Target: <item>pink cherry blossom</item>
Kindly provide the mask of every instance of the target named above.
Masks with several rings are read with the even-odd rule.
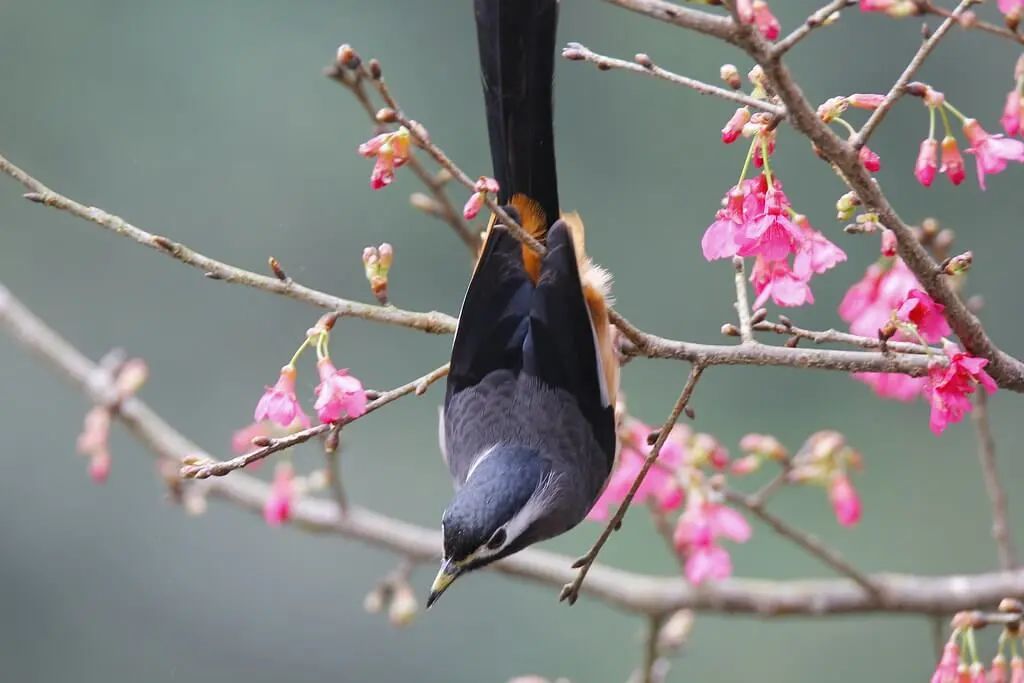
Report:
[[[1011,673],[1010,683],[1024,683],[1024,658],[1015,655],[1011,659],[1010,665]]]
[[[317,362],[318,373],[321,381],[315,390],[317,397],[314,407],[321,422],[326,423],[337,421],[343,417],[357,418],[366,412],[367,400],[365,391],[361,382],[356,378],[348,374],[347,370],[336,369],[328,357]]]
[[[726,144],[730,144],[736,141],[743,131],[744,126],[748,123],[751,117],[751,113],[747,107],[742,107],[737,109],[722,130],[721,135],[722,142]]]
[[[768,40],[773,41],[778,38],[781,30],[780,24],[764,0],[754,0],[752,5],[753,13],[753,23],[761,34]]]
[[[947,136],[942,140],[941,147],[941,163],[940,172],[946,174],[952,184],[956,186],[962,183],[966,176],[964,162],[956,139],[951,136]]]
[[[894,311],[899,307],[910,290],[920,287],[914,275],[898,257],[889,264],[873,264],[867,269],[863,278],[848,290],[839,307],[840,317],[850,324],[851,332],[861,336],[876,337],[878,332],[890,319]]]
[[[896,315],[899,320],[915,325],[919,334],[928,342],[935,342],[947,335],[951,334],[951,330],[944,316],[945,307],[932,299],[928,294],[918,289],[913,289],[908,293],[906,298],[897,310]]]
[[[915,0],[860,0],[859,5],[862,12],[883,12],[892,17],[904,17],[913,15],[917,10]]]
[[[1018,15],[1024,13],[1024,0],[998,0],[997,6],[1004,15]]]
[[[381,189],[391,184],[394,178],[394,170],[402,166],[408,161],[411,147],[410,142],[411,135],[407,128],[401,126],[397,131],[382,133],[361,144],[358,149],[358,153],[366,158],[377,157],[371,176],[371,186],[373,190]]]
[[[894,233],[888,229],[883,229],[881,232],[881,240],[880,253],[886,257],[896,257],[898,250],[898,241]]]
[[[968,152],[975,155],[980,188],[986,189],[985,174],[997,174],[1006,169],[1008,162],[1012,161],[1020,163],[1024,161],[1024,141],[1007,138],[1000,134],[988,134],[975,119],[967,119],[963,125],[963,130],[971,144]]]
[[[1007,683],[1007,663],[1004,655],[1000,651],[993,659],[990,667],[989,676],[989,683]]]
[[[972,410],[973,406],[969,396],[974,394],[979,383],[990,395],[998,389],[997,385],[984,369],[989,361],[970,356],[962,352],[953,344],[948,344],[945,349],[949,361],[948,368],[935,364],[929,369],[928,378],[924,391],[931,407],[929,426],[935,435],[940,435],[949,424],[961,421],[964,415]]]
[[[915,163],[914,174],[919,183],[925,187],[930,187],[933,182],[938,170],[938,141],[933,138],[929,138],[922,141],[920,147],[918,156]]]
[[[719,503],[699,501],[690,504],[677,523],[673,538],[677,550],[686,557],[684,571],[690,584],[699,585],[708,580],[721,580],[729,577],[733,571],[729,553],[717,543],[720,537],[740,543],[746,542],[751,534],[750,526],[739,513]]]
[[[847,257],[844,251],[811,226],[806,216],[799,214],[793,217],[793,221],[803,230],[805,238],[796,255],[793,268],[794,272],[805,274],[813,273],[820,274],[825,272],[842,262],[846,261]]]
[[[686,443],[690,436],[689,428],[678,424],[672,431],[660,451],[654,467],[650,468],[632,500],[637,503],[653,500],[661,511],[667,512],[679,508],[683,502],[684,494],[674,473],[685,464],[688,458]],[[646,437],[654,430],[641,422],[630,419],[627,425],[627,436],[624,440],[617,465],[604,490],[586,517],[593,521],[604,521],[609,518],[612,506],[616,506],[624,500],[651,449]]]
[[[931,679],[931,683],[957,683],[957,674],[960,658],[960,653],[959,648],[955,641],[950,641],[945,645],[939,662]]]
[[[852,374],[854,378],[867,384],[873,389],[878,396],[905,402],[910,402],[920,396],[927,381],[925,377],[917,377],[896,373],[882,373],[864,372]]]
[[[814,302],[813,294],[808,283],[809,273],[798,274],[791,270],[785,261],[768,261],[760,257],[756,261],[751,277],[757,296],[753,305],[755,309],[762,306],[770,297],[778,306],[789,307],[800,306]]]
[[[858,494],[846,474],[838,471],[832,478],[828,488],[828,493],[837,521],[842,525],[847,527],[856,525],[859,521],[861,516],[861,502]]]
[[[309,419],[302,410],[295,393],[296,368],[292,365],[286,365],[281,370],[279,378],[274,387],[267,387],[259,401],[254,413],[254,421],[270,420],[285,428],[297,420],[305,427],[310,427]]]
[[[276,467],[270,493],[265,502],[263,512],[265,521],[269,526],[276,527],[287,523],[291,518],[293,499],[295,495],[294,472],[292,465],[287,462],[281,462]]]
[[[1024,128],[1024,95],[1016,88],[1007,94],[1006,102],[1004,108],[1000,121],[1005,131],[1008,136],[1017,136]]]
[[[803,233],[792,221],[787,214],[790,207],[783,191],[772,188],[765,193],[764,212],[751,222],[747,223],[738,255],[743,256],[758,255],[770,261],[774,261],[786,258],[789,254],[797,252],[804,239]]]

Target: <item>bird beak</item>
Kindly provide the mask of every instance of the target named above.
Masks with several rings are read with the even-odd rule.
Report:
[[[442,565],[432,585],[430,593],[426,602],[426,606],[428,609],[463,571],[453,560],[446,560]]]

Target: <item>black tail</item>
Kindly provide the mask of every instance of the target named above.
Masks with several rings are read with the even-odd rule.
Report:
[[[524,194],[542,206],[549,227],[559,218],[557,184],[553,140],[553,115],[552,92],[558,7],[558,0],[475,0],[479,50],[494,176],[500,185],[499,202],[506,205],[514,194]]]

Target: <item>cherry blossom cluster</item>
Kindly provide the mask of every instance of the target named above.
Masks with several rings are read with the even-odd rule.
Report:
[[[111,402],[94,405],[87,413],[84,420],[82,432],[78,435],[76,447],[79,453],[89,458],[89,474],[94,483],[104,483],[109,475],[112,461],[109,446],[109,433],[112,420],[122,401],[135,394],[144,384],[148,376],[148,367],[142,359],[134,358],[123,363],[114,373],[114,397]]]
[[[950,120],[950,113],[960,120],[962,132],[969,144],[967,151],[975,157],[979,185],[983,191],[987,187],[986,176],[1003,172],[1010,162],[1024,163],[1024,142],[999,134],[989,134],[975,118],[967,117],[957,108],[947,101],[943,93],[924,83],[915,82],[908,86],[908,93],[922,98],[929,112],[929,136],[922,141],[914,168],[915,178],[925,187],[930,187],[938,173],[944,173],[953,185],[960,185],[966,177],[964,160]],[[1021,133],[1020,86],[1021,78],[1018,72],[1016,89],[1010,92],[1001,122],[1009,136]],[[941,119],[945,135],[940,142],[936,139],[936,113]],[[1018,64],[1017,72],[1023,68]]]
[[[972,408],[970,397],[980,386],[992,394],[998,387],[984,369],[989,361],[969,356],[944,337],[952,332],[944,316],[944,307],[922,290],[919,283],[900,258],[884,256],[868,268],[863,278],[848,290],[839,307],[839,314],[850,326],[851,332],[857,335],[918,342],[924,345],[942,342],[946,361],[935,357],[925,378],[889,373],[858,373],[853,376],[869,385],[881,396],[907,402],[922,395],[930,405],[930,429],[939,436],[950,423],[959,422]]]
[[[752,530],[743,516],[725,504],[719,491],[712,485],[709,472],[725,471],[729,462],[728,451],[711,435],[695,432],[685,425],[676,425],[661,448],[656,461],[638,487],[633,503],[649,503],[659,516],[683,509],[676,523],[673,540],[676,550],[685,560],[685,576],[692,584],[698,585],[706,581],[726,578],[732,574],[731,557],[721,541],[726,540],[742,543],[749,539]],[[651,451],[650,439],[652,428],[633,418],[627,418],[620,433],[622,445],[618,463],[605,489],[588,516],[593,521],[607,521],[611,506],[619,504],[625,499]]]
[[[752,114],[746,106],[736,110],[722,131],[722,141],[730,145],[742,136],[751,140],[738,183],[727,191],[714,221],[705,231],[701,244],[704,257],[708,260],[738,257],[752,257],[756,260],[750,275],[757,295],[754,306],[759,307],[770,298],[779,306],[800,306],[815,301],[809,283],[814,275],[824,273],[847,258],[845,253],[811,225],[807,217],[793,207],[779,179],[772,169],[770,159],[775,148],[777,120],[765,113]],[[757,66],[748,76],[754,88],[751,96],[764,98],[763,74]],[[763,171],[756,177],[747,179],[751,164]]]
[[[945,644],[931,679],[931,683],[1024,683],[1024,660],[1021,656],[1021,634],[1019,628],[1020,602],[1007,598],[1000,605],[1001,616],[1011,617],[1000,634],[995,655],[987,667],[980,656],[977,635],[978,630],[989,624],[989,616],[976,612],[962,612],[954,616],[951,636]]]
[[[779,37],[781,29],[780,23],[774,15],[765,0],[737,0],[735,7],[738,16],[741,22],[755,26],[766,39],[773,41]]]

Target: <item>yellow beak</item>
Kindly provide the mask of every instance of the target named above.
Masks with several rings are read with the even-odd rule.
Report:
[[[429,608],[461,573],[461,569],[453,560],[447,560],[442,565],[431,587],[431,591],[426,602],[426,607]]]

